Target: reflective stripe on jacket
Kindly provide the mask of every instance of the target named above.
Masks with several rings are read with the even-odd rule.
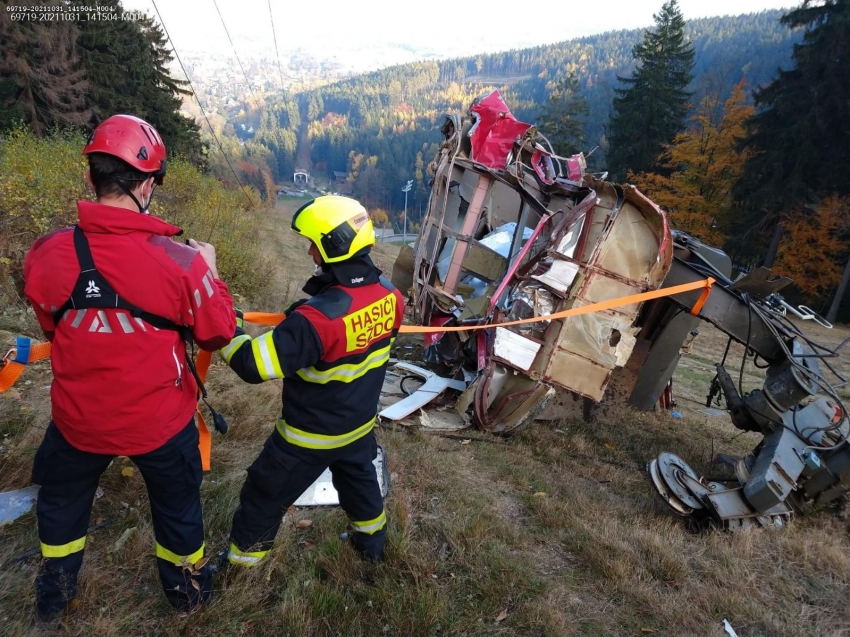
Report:
[[[373,429],[391,347],[403,317],[403,297],[387,280],[381,278],[380,282],[355,288],[333,286],[299,307],[273,330],[253,339],[239,329],[231,342],[220,353],[239,376],[249,382],[258,383],[266,380],[285,378],[282,411],[276,427],[279,434],[294,445],[317,450],[338,448],[365,436]]]

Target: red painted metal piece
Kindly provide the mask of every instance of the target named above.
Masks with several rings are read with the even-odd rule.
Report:
[[[423,350],[437,343],[446,332],[433,332],[424,334],[423,343]],[[442,315],[440,316],[432,316],[428,326],[441,326],[445,325],[455,317],[448,315]]]
[[[477,104],[471,107],[471,111],[477,120],[471,131],[472,160],[491,168],[499,170],[505,170],[507,158],[511,152],[517,138],[522,136],[527,132],[531,125],[518,121],[512,114],[496,89]]]
[[[531,236],[527,241],[511,265],[510,268],[503,278],[496,291],[491,297],[489,310],[492,311],[507,286],[512,283],[517,269],[533,245],[537,237],[542,231],[545,226],[550,220],[552,216],[545,216],[540,219]],[[523,232],[524,228],[517,227],[515,232]]]

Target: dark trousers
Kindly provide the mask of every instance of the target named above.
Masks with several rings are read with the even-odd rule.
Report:
[[[354,548],[367,558],[379,559],[383,556],[386,534],[386,515],[373,461],[377,454],[377,444],[373,432],[342,448],[322,451],[301,448],[286,441],[277,431],[273,431],[255,462],[248,468],[248,475],[240,493],[240,503],[234,515],[230,538],[231,543],[228,558],[231,563],[249,566],[259,563],[271,548],[285,512],[321,474],[329,466],[332,473],[333,484],[339,495],[340,504],[348,516],[354,529],[352,540]]]
[[[33,468],[33,482],[41,485],[37,503],[38,528],[43,557],[36,580],[37,605],[40,613],[49,614],[61,611],[76,594],[78,573],[82,565],[86,533],[99,478],[115,456],[81,451],[70,445],[51,421],[35,457]],[[143,476],[147,487],[156,542],[156,553],[159,576],[168,601],[179,610],[187,610],[210,597],[211,576],[205,566],[194,575],[188,566],[203,557],[204,541],[200,489],[202,473],[197,430],[193,420],[185,428],[159,448],[148,453],[130,457]]]

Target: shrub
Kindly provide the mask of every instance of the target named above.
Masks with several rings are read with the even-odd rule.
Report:
[[[0,307],[23,303],[23,260],[34,239],[54,229],[73,224],[76,220],[76,201],[93,197],[84,180],[87,163],[81,152],[86,139],[76,133],[57,132],[39,139],[26,129],[15,129],[0,139],[0,239]],[[266,281],[265,268],[260,265],[260,254],[252,221],[261,201],[257,191],[227,190],[216,178],[203,174],[188,161],[178,158],[170,161],[164,186],[158,190],[151,207],[151,213],[184,228],[184,236],[216,244],[220,274],[234,293],[250,298],[259,293]]]

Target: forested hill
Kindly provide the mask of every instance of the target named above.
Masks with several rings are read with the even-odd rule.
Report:
[[[285,98],[262,115],[255,139],[270,148],[276,156],[279,178],[291,179],[299,119],[297,103],[309,124],[314,172],[346,172],[355,177],[355,194],[367,196],[369,204],[398,209],[404,202],[399,191],[405,180],[415,176],[417,184],[414,201],[425,196],[425,177],[421,166],[428,161],[438,136],[432,125],[443,111],[461,112],[473,97],[490,88],[499,88],[518,117],[533,122],[556,80],[574,72],[590,106],[587,129],[588,150],[602,140],[618,75],[628,75],[633,66],[632,47],[642,37],[642,29],[606,33],[545,46],[438,62],[413,63],[384,69]],[[754,14],[689,20],[686,31],[696,50],[694,99],[720,86],[724,95],[745,75],[751,88],[768,83],[776,76],[778,67],[789,67],[792,46],[801,36],[779,24],[780,10]]]

